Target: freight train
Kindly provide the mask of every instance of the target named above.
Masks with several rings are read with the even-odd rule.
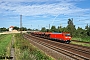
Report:
[[[39,37],[48,39],[52,39],[63,42],[69,44],[71,41],[71,37],[70,33],[66,32],[61,33],[51,32],[31,32],[31,35]]]

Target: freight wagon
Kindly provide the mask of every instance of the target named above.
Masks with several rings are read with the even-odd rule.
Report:
[[[71,38],[70,33],[65,32],[61,33],[57,33],[47,32],[32,32],[31,35],[43,38],[52,39],[57,40],[62,42],[69,43],[71,42]]]

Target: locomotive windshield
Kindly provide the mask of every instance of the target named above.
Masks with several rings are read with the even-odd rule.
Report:
[[[65,36],[70,36],[70,34],[65,34]]]

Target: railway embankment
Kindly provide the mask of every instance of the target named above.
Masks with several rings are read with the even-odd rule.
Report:
[[[53,60],[55,59],[46,54],[44,52],[37,48],[33,45],[30,43],[31,42],[26,39],[25,40],[21,34],[3,34],[1,35],[0,36],[0,59],[3,60],[3,59],[6,60],[4,59],[9,60],[7,59],[12,60]]]
[[[26,35],[26,38],[28,38],[29,40],[34,42],[34,45],[36,45],[37,46],[36,43],[38,43],[40,46],[44,46],[48,48],[58,52],[58,54],[54,54],[54,56],[53,57],[55,58],[58,59],[58,57],[57,56],[59,56],[60,58],[63,58],[60,56],[58,54],[60,53],[64,54],[66,57],[70,57],[71,58],[71,60],[73,59],[83,60],[84,59],[85,60],[85,59],[87,60],[90,59],[90,56],[89,56],[90,55],[90,48],[84,47],[79,45],[74,45],[74,44],[64,44],[59,42],[52,41],[47,39],[39,38],[34,36]],[[63,60],[67,60],[67,59],[63,59]],[[47,50],[47,49],[44,49],[44,50]],[[52,55],[52,54],[49,54]],[[62,57],[65,58],[65,57]],[[43,49],[43,48],[42,49]],[[54,53],[54,52],[53,52]],[[57,57],[57,58],[56,58]],[[69,60],[70,60],[70,59]]]
[[[44,52],[37,48],[33,45],[31,44],[29,40],[25,39],[24,38],[21,34],[16,34],[15,37],[15,42],[13,47],[15,48],[15,59],[18,60],[55,60],[53,58],[48,55],[47,56]]]
[[[80,46],[90,47],[90,42],[86,42],[75,40],[71,40],[71,44],[82,45]]]

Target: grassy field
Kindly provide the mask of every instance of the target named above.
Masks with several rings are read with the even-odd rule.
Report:
[[[75,44],[85,46],[90,47],[90,44],[83,43],[79,42],[78,43],[76,42],[71,41],[73,42],[70,43]]]
[[[15,37],[15,42],[14,46],[15,50],[15,56],[16,60],[55,60],[49,56],[48,56],[43,52],[41,51],[37,48],[31,44],[30,43],[29,41],[23,38],[20,34],[16,34]]]
[[[0,56],[6,56],[8,51],[7,50],[8,45],[10,44],[12,35],[0,35]]]
[[[90,36],[86,37],[78,38],[72,37],[72,40],[77,40],[85,42],[90,42]]]
[[[86,42],[90,42],[90,37],[88,35],[88,37],[76,38],[72,38],[72,40],[76,40]],[[73,41],[70,43],[75,44],[85,46],[90,47],[90,44],[83,43],[79,42],[73,42]]]

